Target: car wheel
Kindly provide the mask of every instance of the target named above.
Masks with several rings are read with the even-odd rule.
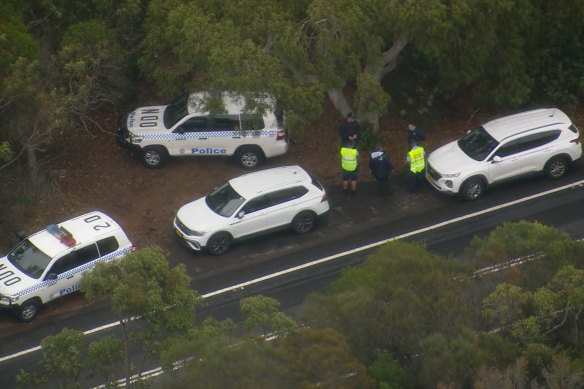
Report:
[[[207,243],[206,249],[210,254],[217,255],[221,255],[227,252],[230,248],[232,241],[232,237],[229,233],[225,232],[220,232],[215,234],[211,237]]]
[[[262,152],[256,148],[250,147],[246,147],[237,152],[237,159],[239,163],[243,168],[248,170],[252,169],[256,167],[261,163],[263,156]]]
[[[569,164],[567,159],[563,157],[554,157],[547,162],[545,166],[545,172],[547,176],[554,179],[558,179],[566,175],[568,170]]]
[[[315,228],[316,224],[316,216],[311,212],[307,211],[303,211],[294,217],[292,221],[292,227],[295,232],[301,234],[307,233],[311,231]]]
[[[143,150],[142,155],[142,160],[146,167],[151,168],[159,168],[163,166],[167,159],[168,154],[165,148],[160,146],[154,146],[152,147],[148,147]]]
[[[39,301],[35,299],[31,299],[26,301],[20,305],[16,312],[17,317],[19,321],[24,322],[28,322],[32,321],[37,314],[40,307]]]
[[[471,178],[464,182],[460,189],[460,193],[463,198],[467,200],[475,200],[482,196],[485,190],[485,183],[483,179],[479,178]]]

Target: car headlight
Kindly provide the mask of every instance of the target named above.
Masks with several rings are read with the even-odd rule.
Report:
[[[444,174],[442,174],[442,177],[445,178],[455,178],[459,176],[460,174],[460,172],[456,173]]]
[[[131,134],[130,137],[131,143],[141,143],[144,138],[143,136]]]
[[[17,302],[18,301],[20,296],[16,295],[12,296],[4,295],[0,295],[0,303],[9,305]]]

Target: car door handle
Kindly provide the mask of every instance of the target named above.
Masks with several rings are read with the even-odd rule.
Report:
[[[74,277],[74,275],[72,275],[65,278],[70,279]]]
[[[206,140],[209,138],[205,137],[200,137],[197,139],[202,140]]]
[[[236,139],[241,139],[241,136],[234,136],[231,138]]]

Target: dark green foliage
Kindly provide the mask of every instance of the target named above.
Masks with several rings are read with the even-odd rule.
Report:
[[[358,149],[372,151],[375,147],[381,143],[380,140],[381,139],[378,133],[374,132],[371,126],[367,124],[361,126],[358,140],[357,145]]]
[[[340,279],[334,283],[328,296],[313,296],[308,307],[309,316],[322,320],[322,325],[335,327],[346,336],[358,354],[366,361],[374,358],[376,350],[383,349],[391,350],[397,358],[410,357],[418,352],[418,341],[438,330],[448,334],[454,334],[469,323],[472,313],[470,307],[461,296],[463,282],[455,281],[455,277],[464,274],[464,268],[450,261],[446,261],[428,252],[422,245],[411,244],[396,241],[382,247],[367,259],[363,265],[346,271]]]
[[[386,349],[378,353],[375,360],[368,369],[368,372],[371,377],[377,380],[379,389],[414,389],[414,379],[411,372],[398,363]]]
[[[82,352],[84,336],[81,331],[65,328],[59,334],[48,336],[41,341],[41,370],[34,372],[27,372],[23,370],[18,374],[17,379],[21,388],[41,387],[48,382],[55,384],[59,388],[80,388],[80,377],[83,365]]]
[[[287,351],[293,358],[291,368],[297,387],[306,388],[326,388],[361,389],[374,388],[374,382],[367,374],[365,367],[354,357],[350,347],[345,338],[339,333],[331,329],[315,329],[305,328],[292,332],[277,342],[279,347]]]

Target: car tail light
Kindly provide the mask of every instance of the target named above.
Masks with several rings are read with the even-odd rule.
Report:
[[[573,139],[569,142],[571,143],[578,144],[580,143],[580,139],[578,138],[574,138],[576,139]]]
[[[324,193],[321,199],[321,202],[324,202],[328,200],[328,196],[325,192],[325,195]]]
[[[286,134],[284,130],[279,130],[278,129],[277,134],[276,140],[282,140],[286,138]]]

